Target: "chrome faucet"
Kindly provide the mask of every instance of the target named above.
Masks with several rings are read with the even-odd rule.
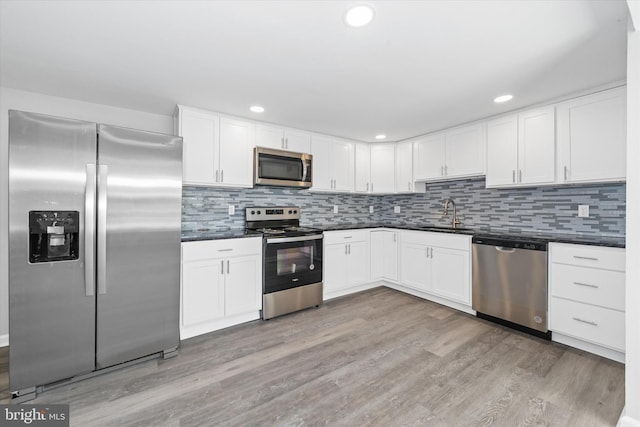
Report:
[[[461,224],[461,222],[458,218],[456,214],[456,207],[455,203],[452,199],[448,198],[447,198],[444,203],[444,209],[443,216],[445,216],[449,215],[449,210],[448,212],[449,204],[451,204],[453,208],[452,216],[453,214],[452,221],[452,228],[454,228],[455,229],[457,225]]]

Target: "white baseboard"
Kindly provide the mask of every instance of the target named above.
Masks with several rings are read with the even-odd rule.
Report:
[[[557,331],[552,331],[552,340],[576,348],[622,363],[625,363],[625,354],[621,352],[598,345],[556,332]]]
[[[618,427],[640,427],[640,420],[624,415],[623,415],[619,420],[617,426]],[[624,414],[624,410],[623,413]]]
[[[362,291],[374,288],[382,285],[382,282],[369,282],[371,283],[366,283],[347,288],[331,291],[327,291],[325,286],[323,296],[323,301],[343,296]]]
[[[260,312],[258,311],[220,318],[215,320],[201,323],[195,325],[187,326],[180,325],[180,340],[184,340],[189,338],[232,326],[251,321],[260,319]]]
[[[9,335],[7,334],[3,334],[5,335],[0,335],[0,347],[5,347],[9,345]]]

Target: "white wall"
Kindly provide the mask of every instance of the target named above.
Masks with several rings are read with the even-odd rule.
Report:
[[[171,117],[75,100],[22,91],[0,86],[0,346],[6,346],[8,342],[8,110],[13,109],[40,113],[89,121],[145,130],[169,134],[173,134],[173,126]]]
[[[625,416],[621,419],[619,424],[623,427],[640,427],[640,270],[639,260],[640,256],[640,121],[640,53],[640,1],[634,0],[628,0],[633,29],[630,29],[628,36],[627,73],[627,195],[626,252],[626,355],[625,378]]]

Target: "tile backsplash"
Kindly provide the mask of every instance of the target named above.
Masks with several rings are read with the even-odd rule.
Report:
[[[328,194],[288,188],[270,187],[258,187],[251,189],[227,189],[187,186],[183,187],[182,232],[192,232],[201,229],[217,230],[240,229],[244,227],[244,211],[246,207],[288,205],[299,206],[302,211],[301,224],[308,226],[387,224],[392,225],[449,225],[452,217],[442,217],[444,200],[451,197],[456,203],[458,216],[465,228],[506,231],[514,230],[617,236],[625,236],[626,185],[622,183],[578,185],[511,189],[485,189],[485,178],[427,184],[426,193],[398,195]],[[586,218],[576,217],[579,204],[590,205],[590,216]],[[231,203],[236,209],[235,215],[228,215],[228,207]],[[339,213],[333,214],[334,204],[338,206]],[[393,213],[396,206],[400,207],[400,213]],[[374,213],[369,213],[369,206],[374,206]]]

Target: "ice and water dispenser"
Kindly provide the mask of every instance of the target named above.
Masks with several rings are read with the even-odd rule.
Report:
[[[29,211],[29,259],[30,263],[48,262],[70,260],[78,259],[79,249],[79,211]]]

